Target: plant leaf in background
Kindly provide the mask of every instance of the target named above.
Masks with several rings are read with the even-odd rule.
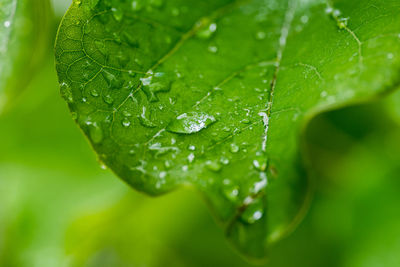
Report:
[[[50,37],[51,29],[52,25],[50,3],[46,0],[33,1],[27,0],[2,0],[0,3],[0,114],[9,105],[13,103],[15,99],[23,90],[28,84],[31,78],[41,62],[43,61],[43,57],[48,48],[48,41]]]
[[[167,192],[179,185],[193,185],[203,193],[217,216],[226,226],[228,236],[241,251],[253,257],[264,257],[267,247],[287,234],[298,224],[307,208],[311,186],[302,163],[300,135],[310,118],[323,111],[371,98],[394,89],[400,80],[400,7],[397,1],[281,1],[241,0],[193,1],[174,0],[122,1],[109,0],[79,1],[74,2],[61,23],[56,44],[56,61],[62,95],[68,103],[74,118],[90,140],[100,159],[120,177],[138,190],[155,195]]]

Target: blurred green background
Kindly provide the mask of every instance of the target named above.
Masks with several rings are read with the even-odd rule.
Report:
[[[0,116],[0,266],[150,266],[253,266],[232,249],[224,237],[222,229],[214,220],[199,195],[193,189],[185,188],[158,198],[150,198],[132,190],[109,171],[102,169],[88,143],[72,120],[64,101],[60,98],[54,65],[53,52],[49,47],[48,54],[29,86],[9,111]],[[323,114],[313,120],[304,136],[305,147],[315,184],[316,193],[309,212],[304,221],[292,235],[272,248],[267,262],[260,265],[270,266],[400,266],[400,93],[384,99]],[[53,0],[56,19],[54,19],[54,37],[58,22],[71,1]],[[48,39],[50,48],[55,40]]]

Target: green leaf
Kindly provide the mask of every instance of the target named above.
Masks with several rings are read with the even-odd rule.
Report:
[[[61,23],[56,44],[56,64],[62,93],[76,121],[90,140],[100,159],[125,181],[138,190],[154,195],[165,193],[181,185],[194,185],[205,197],[216,215],[225,225],[228,236],[242,252],[256,258],[264,257],[269,246],[292,231],[305,215],[311,195],[312,187],[303,164],[301,134],[308,121],[317,114],[326,110],[369,99],[391,90],[400,82],[400,6],[397,1],[370,0],[350,1],[286,0],[217,0],[209,1],[167,0],[141,0],[131,1],[101,0],[97,1],[75,1]]]
[[[15,101],[16,96],[18,96],[26,86],[37,69],[39,64],[43,59],[44,53],[48,48],[50,28],[50,5],[49,1],[45,0],[36,1],[24,0],[19,1],[15,0],[2,0],[0,3],[0,112]]]

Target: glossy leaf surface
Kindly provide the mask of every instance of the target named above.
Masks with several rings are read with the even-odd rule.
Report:
[[[253,257],[263,257],[269,245],[289,233],[300,221],[308,206],[311,188],[301,157],[301,132],[309,119],[322,111],[375,97],[394,88],[400,81],[400,6],[398,1],[372,1],[264,0],[216,0],[212,1],[156,0],[119,1],[115,0],[79,0],[74,2],[61,23],[56,44],[56,61],[62,95],[67,102],[74,118],[90,140],[100,159],[120,177],[136,189],[154,195],[165,193],[181,185],[193,185],[203,193],[217,217],[224,223],[229,237],[240,250]]]

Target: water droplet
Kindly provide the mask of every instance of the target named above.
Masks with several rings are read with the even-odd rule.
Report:
[[[218,51],[218,47],[214,45],[210,45],[208,48],[208,51],[212,53],[217,53]]]
[[[123,116],[127,117],[131,117],[133,115],[127,110],[123,110],[122,112]]]
[[[5,21],[4,23],[4,27],[8,28],[9,27],[11,26],[11,22],[9,21]]]
[[[188,150],[193,151],[197,150],[195,149],[197,148],[193,145],[189,145],[188,148]]]
[[[188,162],[191,163],[194,161],[195,157],[196,156],[192,153],[190,153],[188,157]]]
[[[217,162],[209,160],[207,162],[206,160],[206,164],[205,162],[207,168],[212,171],[217,172],[221,170],[221,165]]]
[[[161,173],[160,171],[159,177],[160,179],[164,179],[167,175],[167,172],[163,171]]]
[[[300,21],[304,24],[308,23],[309,19],[310,18],[306,15],[303,15],[300,19]]]
[[[267,166],[267,162],[266,159],[260,158],[258,159],[253,160],[253,165],[257,170],[261,171],[265,171]]]
[[[111,105],[114,101],[113,97],[110,95],[108,94],[104,96],[104,100],[106,103]]]
[[[96,89],[92,89],[91,91],[91,95],[94,97],[98,97],[99,95],[98,91]]]
[[[230,145],[230,150],[232,153],[236,153],[239,152],[239,148],[240,150],[239,146],[233,143]]]
[[[135,11],[140,11],[142,9],[142,5],[140,1],[135,1],[137,0],[133,1],[132,2],[132,9]]]
[[[338,27],[341,29],[343,29],[347,27],[348,23],[348,18],[340,18],[338,22]]]
[[[264,40],[266,37],[266,33],[262,31],[260,31],[256,33],[256,39],[259,40]]]
[[[209,27],[206,27],[203,29],[197,32],[196,36],[202,39],[208,39],[216,32],[217,28],[217,24],[216,23],[212,23],[207,26]]]
[[[260,199],[255,199],[245,210],[242,214],[241,217],[241,219],[250,224],[253,224],[258,221],[263,217],[264,212],[262,203]]]
[[[168,160],[167,159],[164,163],[164,165],[166,169],[170,169],[172,166],[172,162]]]
[[[229,159],[223,156],[220,158],[220,162],[225,165],[228,165],[230,161],[229,160]]]
[[[226,179],[224,180],[223,181],[223,192],[225,196],[227,199],[235,202],[238,200],[239,192],[239,187],[235,185],[233,185],[231,181],[227,179]]]
[[[206,128],[217,121],[214,116],[201,112],[189,112],[180,115],[167,126],[167,130],[174,133],[189,134],[197,133]]]
[[[325,13],[328,14],[332,14],[333,12],[333,8],[329,6],[325,9]]]
[[[124,15],[123,10],[115,8],[112,8],[111,10],[114,18],[115,18],[116,21],[120,22],[123,18]]]
[[[260,172],[259,179],[259,181],[255,182],[253,186],[252,191],[253,194],[257,194],[263,190],[268,184],[268,181],[267,176],[265,172]]]
[[[125,117],[122,121],[122,125],[125,127],[129,127],[131,124],[131,120],[130,122],[129,118]]]

